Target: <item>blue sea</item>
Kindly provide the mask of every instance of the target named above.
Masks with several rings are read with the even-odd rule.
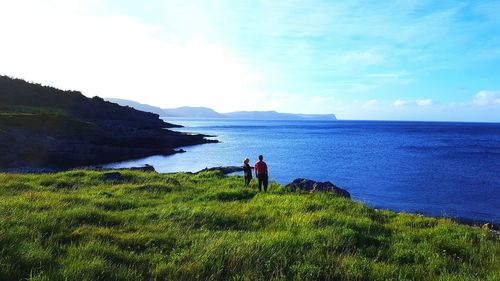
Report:
[[[270,178],[284,185],[296,178],[307,178],[318,181],[329,181],[349,191],[354,199],[373,207],[431,215],[500,223],[500,123],[399,122],[379,121],[271,121],[176,119],[170,118],[165,121],[186,126],[178,131],[211,135],[221,142],[182,148],[188,152],[169,156],[154,156],[136,160],[112,164],[107,167],[127,167],[151,164],[160,172],[197,171],[206,167],[240,165],[246,156],[254,163],[260,153],[269,166]]]

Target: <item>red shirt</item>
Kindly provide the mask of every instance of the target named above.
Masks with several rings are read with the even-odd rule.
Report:
[[[264,161],[257,161],[255,165],[255,173],[256,175],[263,174],[268,174],[267,165]]]

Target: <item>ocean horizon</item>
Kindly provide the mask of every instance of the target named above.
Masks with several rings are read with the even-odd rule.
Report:
[[[279,121],[177,118],[165,118],[165,121],[185,126],[177,130],[184,132],[208,134],[221,142],[183,147],[186,152],[168,156],[152,156],[140,159],[109,164],[105,167],[119,168],[150,164],[159,172],[194,172],[207,167],[241,165],[244,158],[248,156],[253,164],[261,153],[270,168],[270,179],[284,185],[296,178],[306,178],[317,181],[329,181],[349,191],[354,199],[373,207],[435,216],[456,218],[475,221],[500,223],[500,197],[498,193],[500,186],[500,123],[481,123],[406,121]]]

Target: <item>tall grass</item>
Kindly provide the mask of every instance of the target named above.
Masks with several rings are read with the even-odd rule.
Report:
[[[101,172],[87,171],[72,171],[55,174],[0,174],[0,280],[275,280],[500,280],[500,240],[485,230],[457,224],[447,219],[438,219],[371,209],[359,203],[325,193],[292,192],[273,182],[269,193],[258,193],[254,184],[245,190],[241,176],[224,177],[217,171],[195,174],[163,174],[122,171],[123,180],[114,182],[105,181]]]

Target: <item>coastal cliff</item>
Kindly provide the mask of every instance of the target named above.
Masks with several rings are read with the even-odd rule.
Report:
[[[105,101],[99,97],[89,98],[76,91],[65,91],[0,75],[0,169],[35,168],[68,168],[86,165],[91,165],[137,158],[158,154],[166,155],[176,153],[178,147],[213,142],[202,135],[193,135],[167,130],[180,126],[164,122],[157,114],[140,111]]]

